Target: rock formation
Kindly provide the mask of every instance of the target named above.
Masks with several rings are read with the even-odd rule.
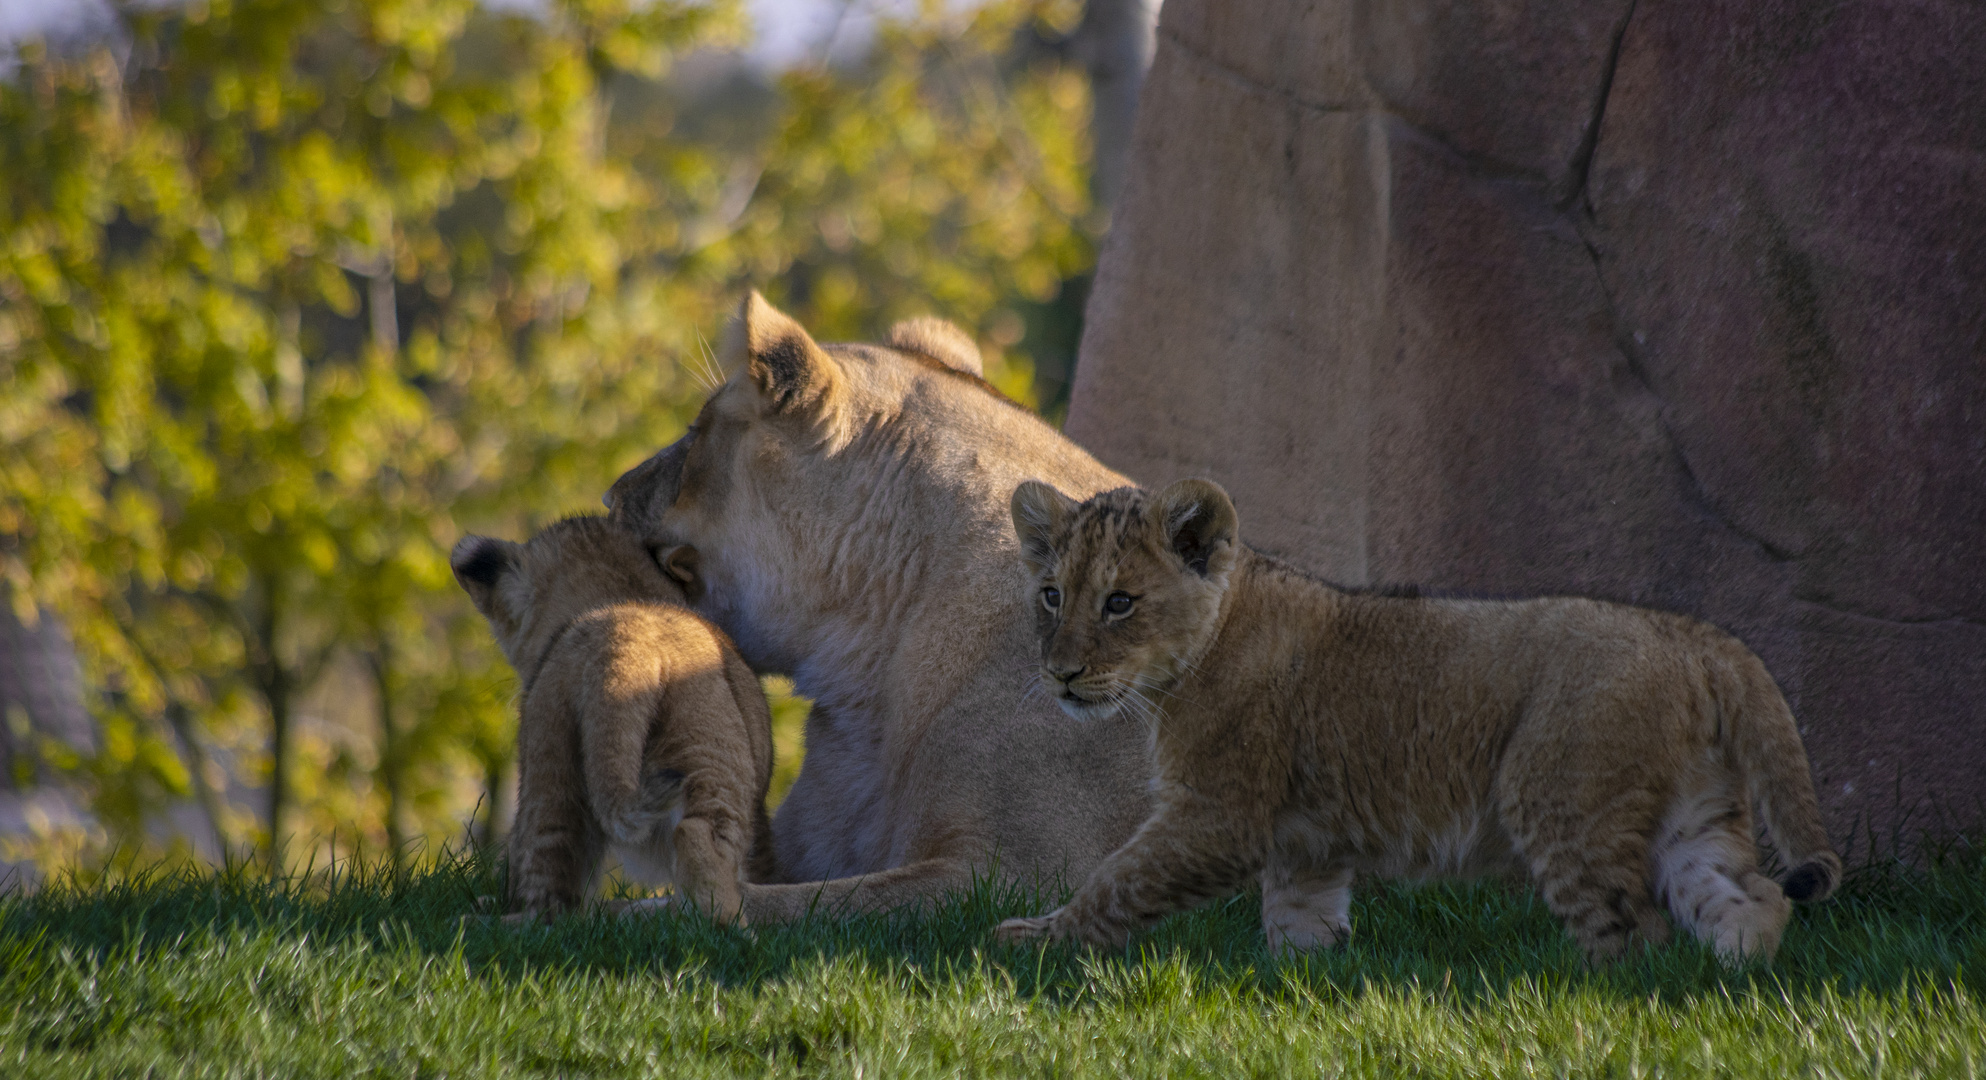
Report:
[[[1404,580],[1471,595],[1584,594],[1691,613],[1725,626],[1763,655],[1800,717],[1837,842],[1859,848],[1979,824],[1986,809],[1986,62],[1986,6],[1953,2],[1767,0],[1289,3],[1254,0],[1169,0],[1142,100],[1126,186],[1097,276],[1066,430],[1112,465],[1151,484],[1199,473],[1234,492],[1249,540],[1348,584]]]

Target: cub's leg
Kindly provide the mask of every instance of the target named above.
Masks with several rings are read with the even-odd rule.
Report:
[[[1318,870],[1295,868],[1281,859],[1272,859],[1261,875],[1263,924],[1270,952],[1282,954],[1332,947],[1344,942],[1350,934],[1349,913],[1353,872],[1348,866]]]
[[[722,823],[703,817],[686,817],[673,833],[676,861],[675,887],[679,896],[686,898],[718,922],[745,924],[740,885],[744,871],[745,846],[737,828],[724,828]]]
[[[518,809],[507,847],[510,896],[514,913],[506,921],[516,923],[550,916],[580,906],[593,887],[604,851],[605,837],[595,822],[577,783],[577,771],[560,759],[525,763],[521,770]]]
[[[1633,777],[1599,771],[1568,777],[1545,774],[1528,778],[1506,771],[1499,783],[1499,810],[1548,907],[1561,918],[1593,964],[1619,958],[1634,941],[1654,946],[1667,942],[1670,928],[1655,903],[1649,880],[1649,840],[1659,814],[1655,796]]]
[[[1677,798],[1664,820],[1653,851],[1656,891],[1675,918],[1701,939],[1711,944],[1722,958],[1733,960],[1772,956],[1779,944],[1791,907],[1779,885],[1759,872],[1752,817],[1744,801],[1726,780]]]
[[[1008,920],[995,929],[996,941],[1013,942],[1041,938],[1078,941],[1095,947],[1119,948],[1132,932],[1172,912],[1232,893],[1238,885],[1262,866],[1267,845],[1267,827],[1254,825],[1245,812],[1176,790],[1162,794],[1159,808],[1121,848],[1106,857],[1068,904],[1046,916]]]

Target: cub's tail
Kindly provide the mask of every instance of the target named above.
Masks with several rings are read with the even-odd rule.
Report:
[[[1743,774],[1749,800],[1767,827],[1771,840],[1788,871],[1780,883],[1786,895],[1794,901],[1815,902],[1828,898],[1843,876],[1841,859],[1831,846],[1823,826],[1805,752],[1791,710],[1760,658],[1734,639],[1729,639],[1730,678],[1723,693],[1726,743]]]
[[[664,826],[682,796],[685,774],[644,761],[648,732],[662,711],[664,694],[660,687],[651,685],[618,694],[604,692],[595,699],[596,713],[585,720],[581,739],[588,795],[597,818],[613,842],[630,845],[646,844]]]
[[[684,794],[686,774],[664,762],[649,760],[648,747],[659,726],[668,722],[674,706],[668,656],[642,631],[654,629],[644,621],[626,620],[610,635],[594,661],[598,674],[588,687],[581,722],[581,748],[587,795],[597,819],[614,843],[639,846],[658,838],[658,831],[667,826]]]

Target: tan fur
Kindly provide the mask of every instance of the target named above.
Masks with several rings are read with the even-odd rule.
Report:
[[[695,552],[680,546],[653,557],[632,533],[601,518],[574,518],[554,524],[523,545],[471,535],[457,544],[450,561],[523,682],[518,739],[519,797],[508,846],[511,906],[525,917],[547,916],[579,906],[594,889],[603,854],[611,848],[632,874],[652,884],[673,882],[678,893],[723,922],[741,918],[740,884],[749,876],[776,876],[764,803],[772,765],[769,711],[756,678],[721,632],[686,608],[680,578],[690,578]]]
[[[1127,711],[1147,724],[1155,744],[1157,808],[1132,839],[1103,863],[1063,909],[1000,926],[1002,940],[1048,937],[1112,946],[1160,916],[1230,892],[1259,875],[1266,934],[1276,950],[1334,945],[1349,932],[1349,885],[1357,872],[1395,877],[1525,871],[1594,961],[1669,935],[1659,904],[1726,957],[1772,955],[1789,914],[1782,887],[1760,874],[1752,809],[1757,808],[1801,898],[1824,898],[1841,873],[1820,823],[1806,758],[1787,706],[1760,660],[1729,634],[1687,617],[1575,598],[1503,602],[1388,597],[1343,592],[1240,546],[1232,501],[1212,482],[1188,479],[1155,496],[1129,487],[1076,503],[1043,483],[1022,484],[1012,498],[1045,680],[1070,714],[1093,724]]]
[[[824,911],[885,909],[967,886],[976,875],[1081,877],[1128,836],[1149,809],[1145,736],[1134,720],[1096,725],[1054,741],[1063,724],[1053,703],[1026,684],[1035,648],[1019,600],[1022,579],[1006,504],[1015,484],[1033,475],[1082,493],[1127,482],[969,373],[916,349],[815,343],[798,325],[753,294],[742,308],[723,361],[734,374],[705,406],[688,436],[622,477],[607,498],[614,515],[652,538],[675,537],[698,548],[703,592],[692,603],[730,633],[756,670],[789,674],[815,705],[807,722],[804,766],[772,825],[784,883],[749,885],[744,908],[754,922]]]
[[[962,372],[975,376],[983,375],[982,359],[976,343],[960,328],[947,321],[931,317],[919,317],[900,322],[891,328],[885,343],[893,348],[923,355]]]

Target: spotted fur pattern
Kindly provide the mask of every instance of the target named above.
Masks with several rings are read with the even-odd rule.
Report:
[[[1821,825],[1804,751],[1785,702],[1760,660],[1733,637],[1694,619],[1578,598],[1493,602],[1344,592],[1240,546],[1233,504],[1216,484],[1189,479],[1156,494],[1125,487],[1078,504],[1043,484],[1023,484],[1012,499],[1041,649],[1041,680],[1071,716],[1090,723],[1128,710],[1153,733],[1156,809],[1131,840],[1107,858],[1064,908],[1000,926],[1003,940],[1051,937],[1113,947],[1156,918],[1261,881],[1265,933],[1278,951],[1336,945],[1348,935],[1352,878],[1526,873],[1594,962],[1669,936],[1662,909],[1727,957],[1770,956],[1788,918],[1787,891],[1823,899],[1841,872]],[[1760,819],[1788,867],[1787,889],[1761,873],[1754,836]]]

